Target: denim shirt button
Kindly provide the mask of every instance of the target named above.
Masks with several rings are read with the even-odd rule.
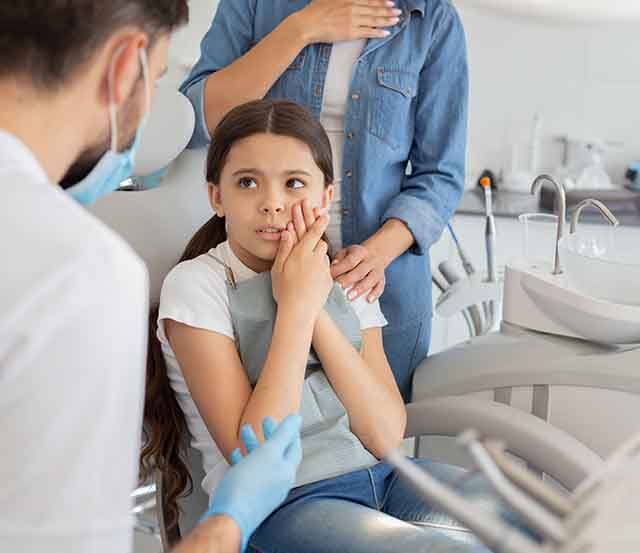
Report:
[[[351,140],[354,138],[354,133],[350,131],[347,133],[347,137],[350,141]]]
[[[360,97],[359,93],[355,93],[351,95],[352,100],[356,101],[360,99]]]
[[[345,174],[347,178],[348,177],[352,177],[353,174],[351,170],[347,170]]]
[[[350,212],[351,211],[347,208],[346,208],[342,210],[342,215],[345,216],[349,216]]]

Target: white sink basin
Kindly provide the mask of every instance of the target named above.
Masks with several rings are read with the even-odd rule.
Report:
[[[602,233],[598,234],[578,232],[564,237],[559,243],[560,259],[570,287],[586,295],[618,304],[640,306],[640,244],[634,243],[629,235]]]
[[[566,281],[560,276],[534,274],[529,272],[522,276],[522,285],[527,294],[533,299],[539,309],[555,323],[570,330],[573,336],[604,344],[640,344],[640,307],[616,304],[603,300],[589,297],[566,286]]]
[[[566,274],[553,275],[548,270],[530,266],[521,260],[512,260],[506,267],[505,276],[503,314],[505,322],[535,331],[580,339],[609,345],[640,344],[640,305],[628,305],[615,303],[587,295],[569,285]]]

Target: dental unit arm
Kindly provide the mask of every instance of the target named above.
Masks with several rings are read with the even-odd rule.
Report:
[[[598,469],[572,493],[563,496],[553,487],[530,474],[526,477],[535,482],[536,494],[531,493],[530,485],[519,488],[509,481],[486,447],[489,442],[481,442],[476,432],[469,430],[458,438],[466,444],[477,466],[489,479],[498,493],[510,505],[543,536],[543,543],[538,543],[508,525],[493,513],[480,509],[470,500],[466,500],[396,452],[389,453],[388,460],[404,479],[429,502],[463,523],[472,531],[495,553],[634,553],[640,549],[640,527],[637,523],[640,512],[640,479],[636,476],[640,470],[640,433],[634,436],[624,444]],[[548,502],[538,502],[539,497],[559,497],[566,503],[562,513],[551,512]]]

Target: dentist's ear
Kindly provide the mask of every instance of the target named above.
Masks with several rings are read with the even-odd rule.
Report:
[[[107,96],[119,107],[130,97],[134,88],[141,78],[141,71],[139,51],[148,47],[148,38],[146,34],[139,31],[127,31],[114,38],[106,51],[108,58],[107,75],[105,80]]]
[[[225,217],[224,210],[222,205],[221,196],[220,186],[216,184],[209,182],[208,185],[208,189],[209,201],[211,206],[219,217]]]

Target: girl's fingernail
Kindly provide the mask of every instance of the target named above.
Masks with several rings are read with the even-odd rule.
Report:
[[[335,258],[333,261],[332,259],[331,265],[336,265],[338,262],[337,258],[336,260]]]
[[[347,296],[349,300],[353,300],[357,294],[358,293],[354,290],[351,290],[348,294]]]

